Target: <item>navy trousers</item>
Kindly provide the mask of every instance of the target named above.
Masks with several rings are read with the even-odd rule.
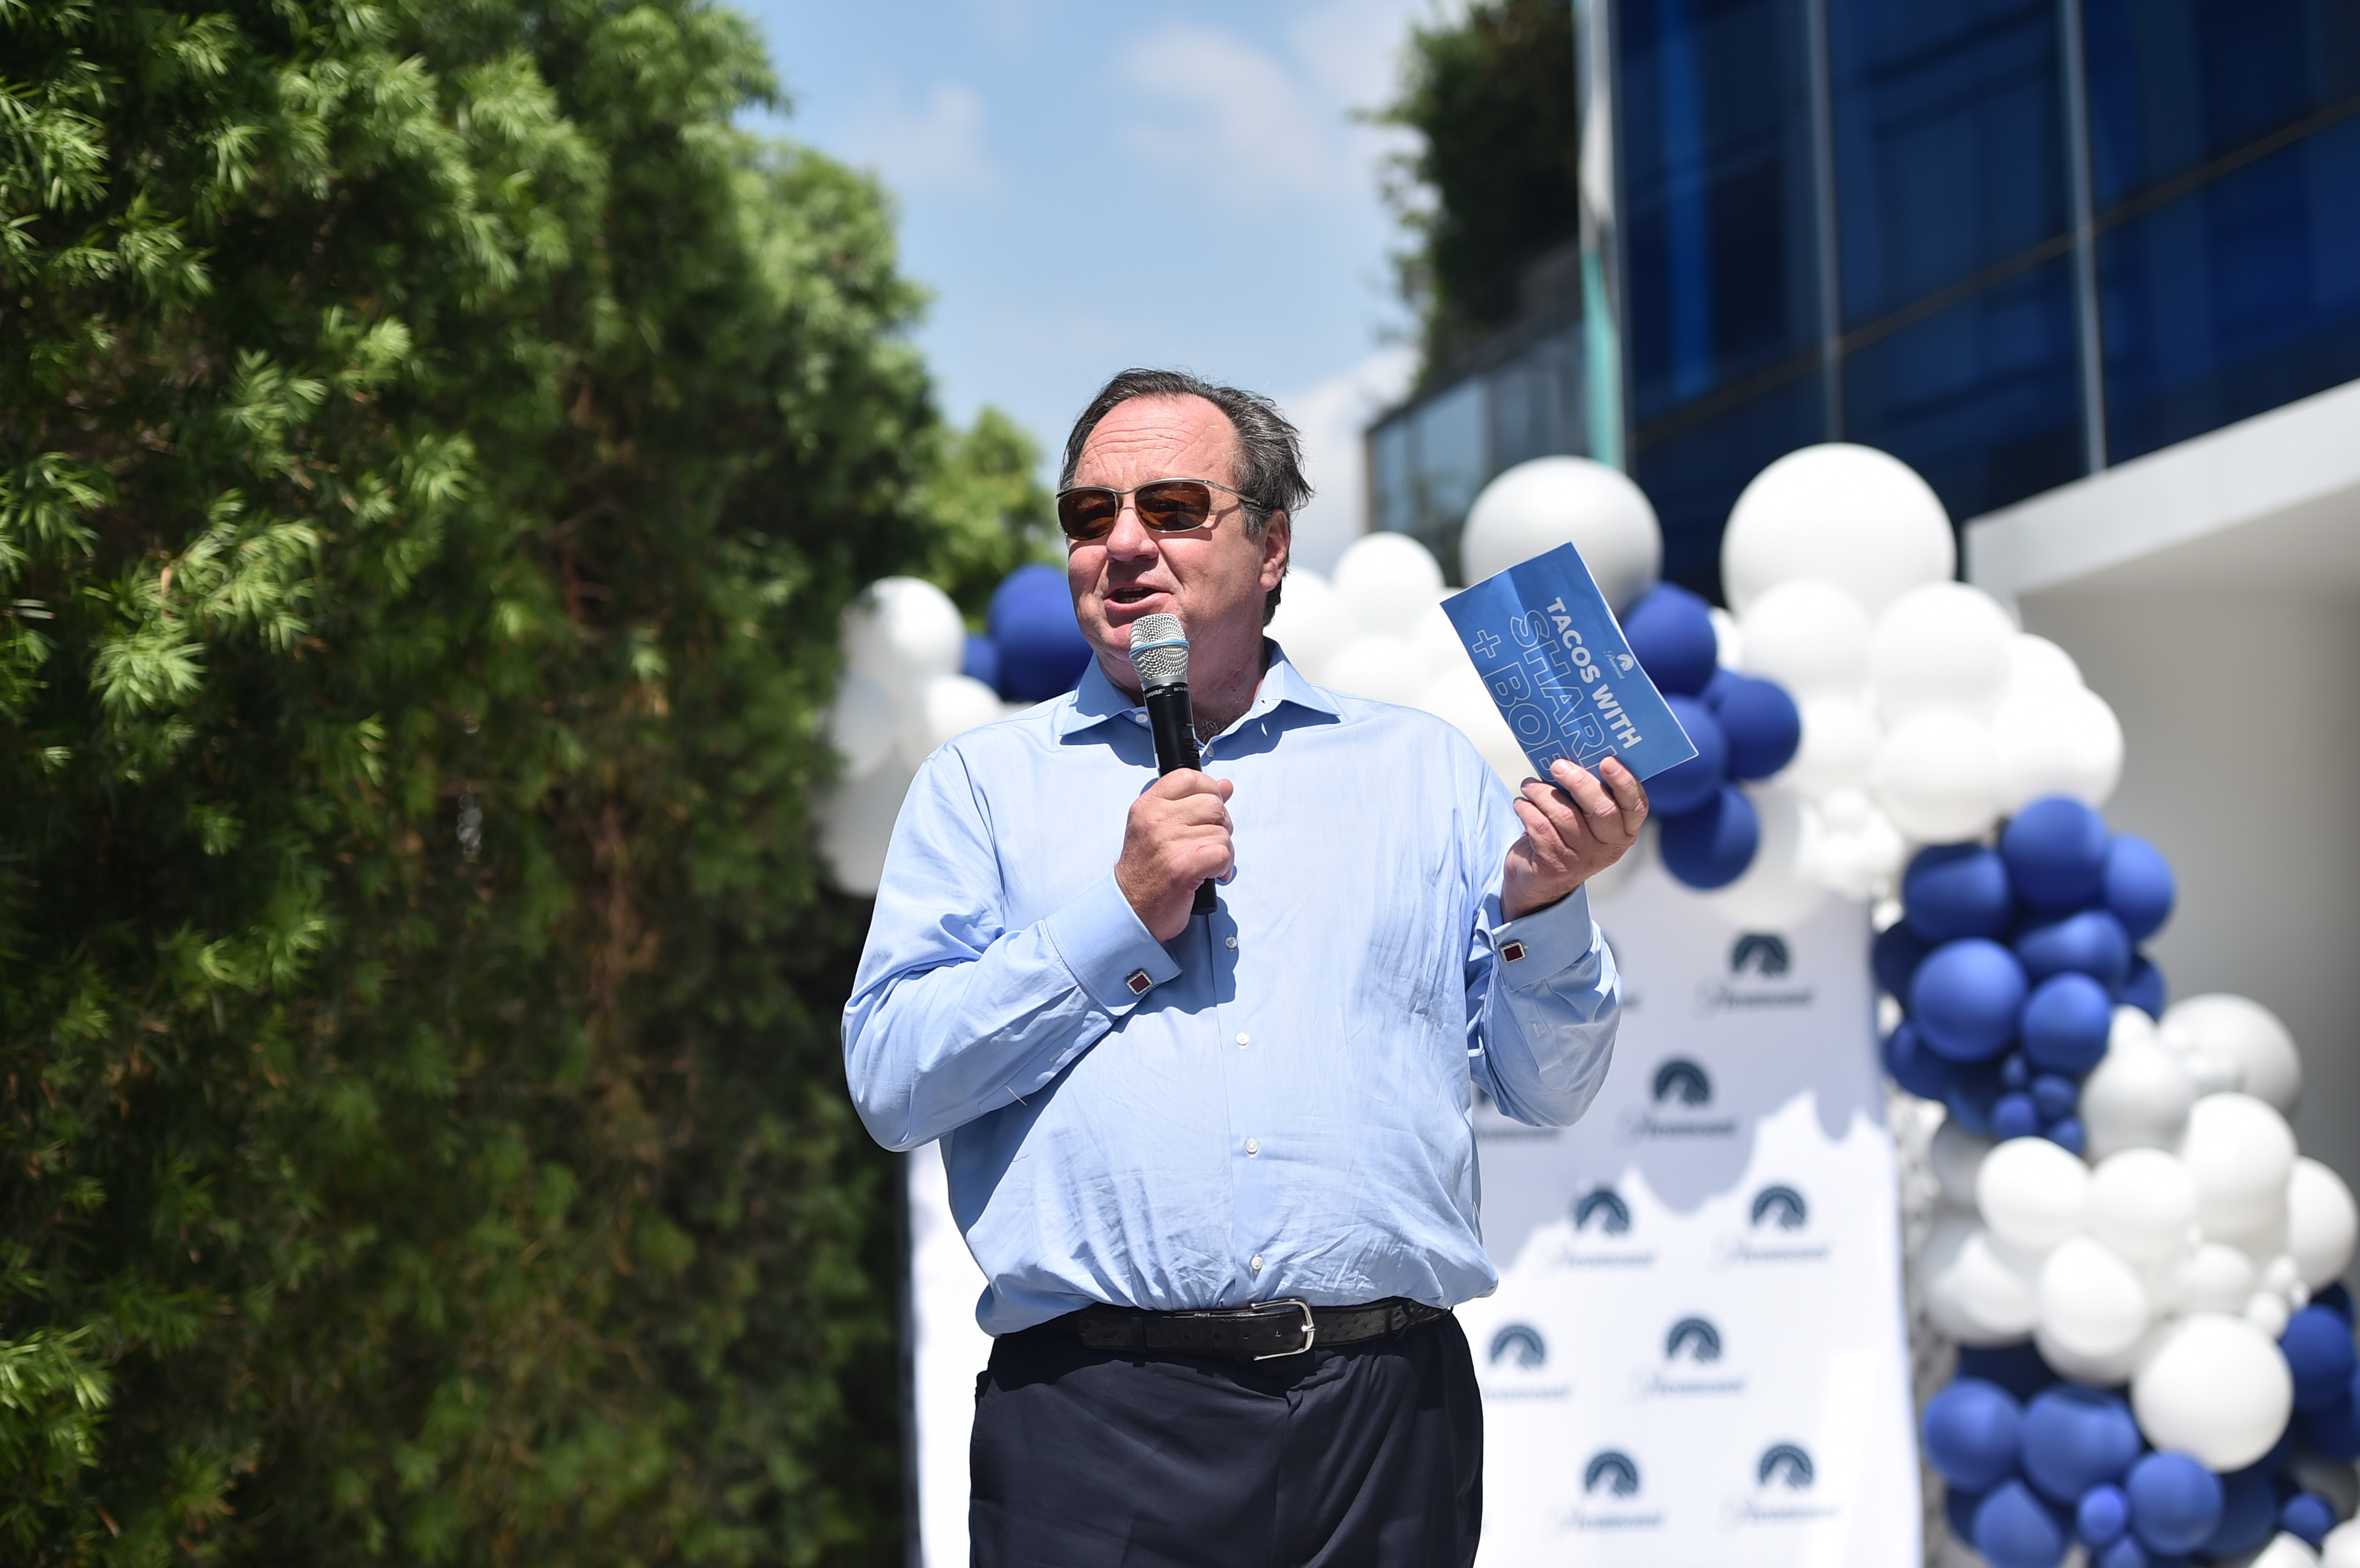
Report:
[[[999,1337],[978,1387],[971,1450],[970,1559],[977,1568],[1462,1568],[1473,1562],[1480,1530],[1483,1419],[1471,1356],[1456,1318],[1444,1318],[1385,1339],[1257,1364],[1156,1353],[1095,1351],[1043,1328]]]

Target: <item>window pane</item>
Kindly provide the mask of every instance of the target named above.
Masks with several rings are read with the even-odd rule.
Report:
[[[1617,11],[1634,414],[1642,423],[1812,349],[1817,338],[1807,65],[1800,0],[1632,0]]]
[[[1447,575],[1455,572],[1457,534],[1467,511],[1490,473],[1486,450],[1484,383],[1479,378],[1464,381],[1411,413],[1413,427],[1410,517],[1401,528],[1426,542],[1442,562]]]
[[[1372,513],[1377,528],[1400,532],[1413,527],[1415,516],[1409,419],[1397,415],[1377,429],[1371,435],[1374,450],[1373,472],[1375,493]]]
[[[2360,119],[2348,119],[2105,234],[2099,249],[2111,456],[2119,461],[2360,376]]]
[[[2084,0],[2094,189],[2101,210],[2360,93],[2360,6],[2348,0]]]
[[[1491,374],[1491,465],[1495,472],[1535,457],[1583,452],[1586,443],[1583,432],[1578,336],[1570,332],[1543,340]]]
[[[1734,407],[1666,434],[1639,433],[1634,475],[1655,507],[1665,533],[1665,576],[1718,602],[1721,596],[1719,563],[1721,537],[1731,508],[1743,487],[1775,459],[1795,449],[1825,439],[1819,378],[1806,372]]]
[[[2057,17],[2053,0],[1830,0],[1829,25],[1844,325],[1852,328],[1950,286],[2064,232],[2070,226]]]
[[[1915,467],[1937,491],[1956,523],[2081,475],[2083,468],[2070,258],[2058,258],[1985,289],[1955,305],[1863,346],[1846,359],[1846,431],[1852,439],[1889,452]]]

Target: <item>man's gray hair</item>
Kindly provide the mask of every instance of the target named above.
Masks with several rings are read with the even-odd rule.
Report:
[[[1269,397],[1214,384],[1184,371],[1133,368],[1117,374],[1098,393],[1077,419],[1065,443],[1058,488],[1071,487],[1088,437],[1108,413],[1123,402],[1141,397],[1201,397],[1219,409],[1231,425],[1240,444],[1233,479],[1245,502],[1247,538],[1259,539],[1273,512],[1285,512],[1291,518],[1314,495],[1302,472],[1300,433]],[[1278,607],[1281,590],[1274,587],[1265,597],[1264,625]]]

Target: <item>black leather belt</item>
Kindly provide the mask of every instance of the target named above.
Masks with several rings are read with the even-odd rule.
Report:
[[[1046,1322],[1039,1327],[1077,1340],[1087,1348],[1113,1351],[1156,1351],[1260,1361],[1304,1354],[1316,1346],[1347,1345],[1397,1335],[1411,1328],[1448,1315],[1448,1311],[1398,1297],[1354,1307],[1317,1307],[1291,1297],[1235,1309],[1154,1312],[1097,1304]]]

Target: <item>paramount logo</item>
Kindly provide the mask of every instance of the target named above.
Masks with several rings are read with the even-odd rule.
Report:
[[[1651,1107],[1625,1111],[1620,1129],[1624,1141],[1666,1138],[1684,1139],[1733,1138],[1739,1129],[1735,1118],[1708,1117],[1694,1114],[1710,1109],[1714,1092],[1710,1074],[1697,1061],[1675,1056],[1658,1063],[1651,1079]]]
[[[1634,1378],[1634,1390],[1640,1398],[1726,1395],[1741,1393],[1746,1385],[1744,1377],[1718,1368],[1725,1352],[1721,1334],[1710,1318],[1693,1314],[1677,1320],[1665,1335],[1664,1367],[1659,1370],[1639,1373]]]
[[[1815,999],[1815,988],[1807,985],[1743,985],[1749,974],[1758,982],[1772,982],[1788,975],[1793,959],[1785,937],[1773,933],[1751,932],[1739,935],[1731,948],[1727,981],[1701,981],[1698,985],[1696,1010],[1700,1017],[1724,1012],[1809,1007]]]
[[[1779,1441],[1765,1448],[1755,1464],[1753,1493],[1727,1499],[1723,1508],[1723,1528],[1732,1530],[1756,1526],[1811,1521],[1834,1516],[1839,1510],[1834,1505],[1818,1502],[1808,1497],[1817,1481],[1816,1471],[1809,1452],[1798,1443]]]
[[[1812,1236],[1808,1231],[1809,1205],[1799,1189],[1784,1183],[1773,1183],[1761,1188],[1750,1201],[1747,1231],[1721,1242],[1717,1260],[1722,1265],[1815,1261],[1827,1258],[1831,1250],[1829,1242]]]
[[[1581,1473],[1584,1505],[1570,1511],[1561,1520],[1561,1528],[1569,1531],[1646,1530],[1660,1528],[1665,1518],[1661,1509],[1648,1509],[1641,1499],[1642,1483],[1640,1467],[1631,1454],[1612,1447],[1593,1454]]]
[[[1506,1374],[1506,1381],[1486,1381],[1483,1393],[1486,1400],[1564,1399],[1570,1396],[1571,1384],[1536,1385],[1526,1380],[1524,1375],[1540,1371],[1547,1366],[1548,1353],[1546,1339],[1536,1328],[1523,1323],[1510,1323],[1495,1332],[1489,1344],[1488,1367]]]
[[[1645,1267],[1653,1264],[1655,1256],[1653,1249],[1616,1244],[1632,1236],[1633,1217],[1628,1203],[1612,1186],[1601,1185],[1574,1199],[1569,1210],[1575,1234],[1570,1244],[1559,1249],[1556,1261],[1567,1267]]]

